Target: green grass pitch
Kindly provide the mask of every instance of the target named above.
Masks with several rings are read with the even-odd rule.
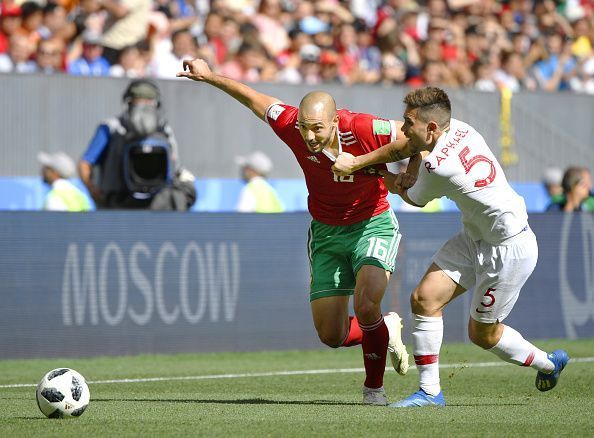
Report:
[[[166,355],[102,358],[0,361],[0,436],[8,437],[174,436],[236,437],[403,436],[490,436],[494,437],[551,436],[594,436],[594,339],[577,341],[557,340],[535,342],[542,349],[565,348],[573,359],[591,358],[570,362],[555,389],[542,394],[533,387],[536,371],[499,362],[495,356],[469,344],[449,344],[442,347],[441,363],[447,365],[441,371],[442,386],[448,406],[444,408],[398,409],[360,405],[363,374],[360,348],[306,351]],[[68,420],[52,420],[44,418],[36,406],[34,384],[49,370],[58,367],[73,367],[87,378],[91,392],[90,406],[81,418]],[[386,372],[385,387],[392,402],[404,397],[417,389],[417,372],[413,365],[407,376],[401,378],[392,369]],[[101,380],[150,379],[154,381],[105,383]],[[25,387],[7,387],[14,384],[32,384]],[[282,371],[298,371],[283,375]]]

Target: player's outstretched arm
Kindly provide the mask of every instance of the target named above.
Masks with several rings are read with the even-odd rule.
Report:
[[[207,63],[202,59],[196,59],[183,61],[183,70],[176,74],[177,77],[184,77],[195,81],[204,82],[214,86],[228,94],[247,107],[262,120],[265,120],[265,113],[269,106],[275,103],[282,103],[282,100],[260,93],[248,86],[232,79],[217,74],[211,71]]]
[[[399,161],[412,156],[416,153],[409,148],[408,140],[400,130],[398,139],[366,154],[358,156],[354,156],[348,153],[343,153],[338,156],[332,169],[334,173],[340,176],[345,176],[365,167],[374,165]],[[401,126],[402,122],[397,122]]]

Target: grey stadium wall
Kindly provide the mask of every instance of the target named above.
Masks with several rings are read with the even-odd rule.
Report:
[[[36,157],[38,150],[63,150],[76,159],[81,156],[100,121],[120,112],[122,108],[121,96],[128,80],[111,78],[0,74],[0,123],[2,158],[0,162],[0,176],[33,176],[39,173]],[[291,154],[264,123],[256,119],[251,112],[220,91],[210,86],[186,80],[158,80],[162,93],[164,110],[179,139],[181,162],[200,178],[238,178],[238,172],[233,160],[235,155],[258,149],[268,152],[275,164],[271,178],[303,178]],[[508,179],[517,182],[538,182],[545,167],[555,165],[563,168],[571,164],[594,164],[594,98],[586,95],[536,92],[515,94],[512,99],[510,124],[504,127],[511,130],[511,152],[518,155],[518,163],[505,169]],[[450,90],[454,117],[467,121],[482,133],[497,155],[501,155],[502,130],[500,94],[496,93],[483,93],[470,90]],[[323,85],[336,99],[338,106],[360,112],[368,112],[387,118],[400,119],[403,111],[402,100],[408,89],[401,87],[362,86],[344,87],[333,85]],[[256,84],[255,88],[287,103],[297,105],[301,97],[312,89],[305,86],[273,84]]]

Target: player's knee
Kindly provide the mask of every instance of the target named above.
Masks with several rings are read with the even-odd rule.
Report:
[[[362,299],[355,303],[354,308],[355,314],[359,321],[368,321],[377,319],[381,313],[381,308],[380,304],[368,299]]]
[[[344,333],[337,333],[336,331],[326,330],[318,330],[318,336],[321,342],[327,346],[333,348],[339,348],[342,344],[344,336]]]
[[[410,301],[412,312],[419,315],[432,315],[436,312],[440,310],[441,306],[436,302],[434,300],[430,299],[429,294],[424,293],[423,289],[417,288],[411,295]]]

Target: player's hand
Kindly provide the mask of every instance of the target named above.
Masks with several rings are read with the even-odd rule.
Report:
[[[384,182],[389,191],[396,194],[400,195],[405,192],[408,188],[412,187],[416,181],[416,178],[409,174],[405,173],[400,173],[396,174],[383,170],[378,171],[384,178]]]
[[[412,175],[408,173],[400,173],[396,175],[397,179],[397,183],[401,186],[403,190],[406,190],[412,187],[416,182],[417,178]]]
[[[340,176],[345,176],[349,175],[358,169],[356,165],[356,157],[351,154],[346,152],[343,152],[338,155],[334,164],[331,169],[335,175]]]
[[[183,71],[178,72],[175,77],[185,77],[192,80],[199,81],[207,81],[213,74],[211,70],[206,61],[202,59],[196,58],[197,59],[183,61]]]
[[[397,182],[397,178],[399,174],[395,174],[386,170],[380,170],[379,173],[384,178],[384,182],[388,190],[392,193],[398,194],[402,193],[402,188]]]

